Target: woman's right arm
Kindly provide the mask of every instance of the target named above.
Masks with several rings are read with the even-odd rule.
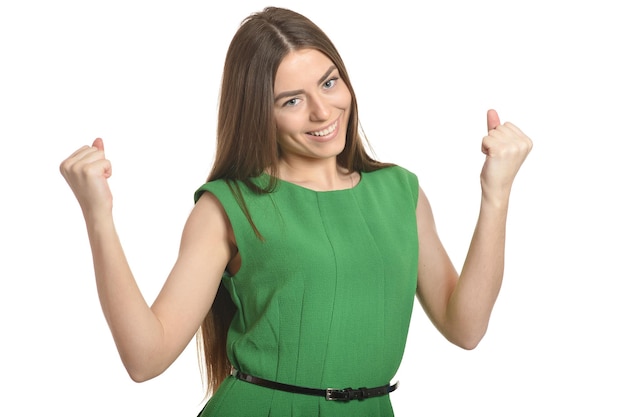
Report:
[[[138,382],[153,378],[167,369],[186,347],[196,333],[213,302],[223,272],[234,251],[228,219],[221,205],[213,195],[206,193],[198,200],[189,217],[183,231],[177,260],[154,304],[149,307],[137,285],[127,261],[114,225],[112,213],[112,197],[107,181],[111,174],[111,164],[104,156],[104,149],[101,139],[96,139],[92,147],[84,146],[75,152],[61,164],[60,170],[77,198],[84,215],[91,248],[98,293],[103,312],[110,328],[122,361],[132,379]]]

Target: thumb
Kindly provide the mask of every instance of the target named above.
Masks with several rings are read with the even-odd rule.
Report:
[[[96,148],[100,151],[104,152],[104,147],[103,140],[100,138],[96,138],[91,146]],[[106,160],[103,161],[105,162],[104,169],[104,177],[107,178],[111,177],[112,171],[110,162]]]
[[[104,150],[103,140],[100,138],[96,138],[93,143],[92,146],[96,148],[101,151],[105,151]]]
[[[487,111],[487,123],[488,131],[489,131],[496,128],[496,127],[500,125],[500,120],[498,114],[495,110],[491,109]]]

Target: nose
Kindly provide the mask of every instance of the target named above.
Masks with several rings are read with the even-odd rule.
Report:
[[[331,115],[331,107],[329,103],[325,99],[325,98],[319,95],[314,95],[309,98],[310,113],[310,117],[312,121],[323,121],[328,119]]]

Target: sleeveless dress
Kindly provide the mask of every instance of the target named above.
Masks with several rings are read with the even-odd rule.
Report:
[[[416,291],[418,246],[416,219],[418,181],[414,174],[398,166],[361,174],[361,181],[351,189],[319,192],[280,180],[274,192],[259,195],[239,184],[252,219],[263,239],[258,238],[225,180],[209,181],[196,191],[195,200],[204,192],[210,192],[220,200],[231,223],[242,260],[241,268],[235,276],[224,275],[223,281],[237,309],[228,333],[227,350],[232,366],[241,372],[271,381],[311,388],[377,387],[389,383],[396,373],[403,355]],[[210,399],[200,416],[237,417],[392,417],[393,413],[389,395],[345,402],[329,401],[322,397],[285,392],[255,385],[229,376]],[[252,181],[265,186],[271,177],[263,174]]]

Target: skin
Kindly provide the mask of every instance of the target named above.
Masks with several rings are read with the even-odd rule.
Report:
[[[478,220],[461,273],[457,274],[437,234],[432,211],[423,189],[419,190],[417,214],[420,248],[418,271],[420,280],[416,295],[436,328],[451,342],[465,349],[472,349],[476,347],[486,332],[492,310],[501,287],[503,277],[506,222],[510,194],[513,181],[523,162],[532,148],[532,142],[519,128],[508,122],[501,124],[496,110],[488,110],[487,115],[488,134],[482,139],[482,150],[486,157],[480,176],[482,193]]]
[[[358,173],[349,174],[336,164],[336,157],[345,147],[347,126],[350,113],[351,95],[345,83],[339,78],[339,74],[331,60],[317,50],[306,49],[292,52],[282,62],[278,69],[274,89],[276,98],[274,108],[276,123],[279,133],[277,138],[281,151],[281,160],[279,166],[279,176],[283,179],[319,191],[348,188],[358,181]],[[329,134],[320,136],[321,132],[325,133],[333,129]],[[318,135],[310,134],[318,131]]]
[[[112,197],[107,180],[112,175],[111,164],[105,156],[103,141],[99,138],[90,146],[81,147],[61,163],[60,170],[75,195],[83,213],[90,242],[98,293],[102,309],[125,367],[133,380],[139,382],[153,378],[169,367],[193,338],[212,304],[225,267],[233,274],[239,269],[240,262],[231,225],[220,203],[209,193],[204,193],[192,210],[183,229],[178,257],[161,291],[152,305],[148,305],[136,283],[117,234],[112,214]],[[481,176],[482,196],[478,220],[461,274],[456,272],[437,234],[433,213],[424,191],[420,188],[416,213],[419,232],[419,285],[416,294],[425,311],[439,331],[453,343],[466,349],[473,349],[483,337],[502,282],[507,211],[513,179],[532,147],[532,141],[511,123],[501,124],[496,111],[487,112],[488,133],[482,140],[482,150],[486,157]],[[350,173],[338,166],[336,158],[344,146],[351,96],[329,59],[318,51],[306,49],[290,53],[279,66],[275,84],[275,115],[281,154],[278,172],[280,178],[318,191],[346,189],[354,186],[360,179],[358,173]],[[336,129],[323,137],[312,134],[336,125]]]

